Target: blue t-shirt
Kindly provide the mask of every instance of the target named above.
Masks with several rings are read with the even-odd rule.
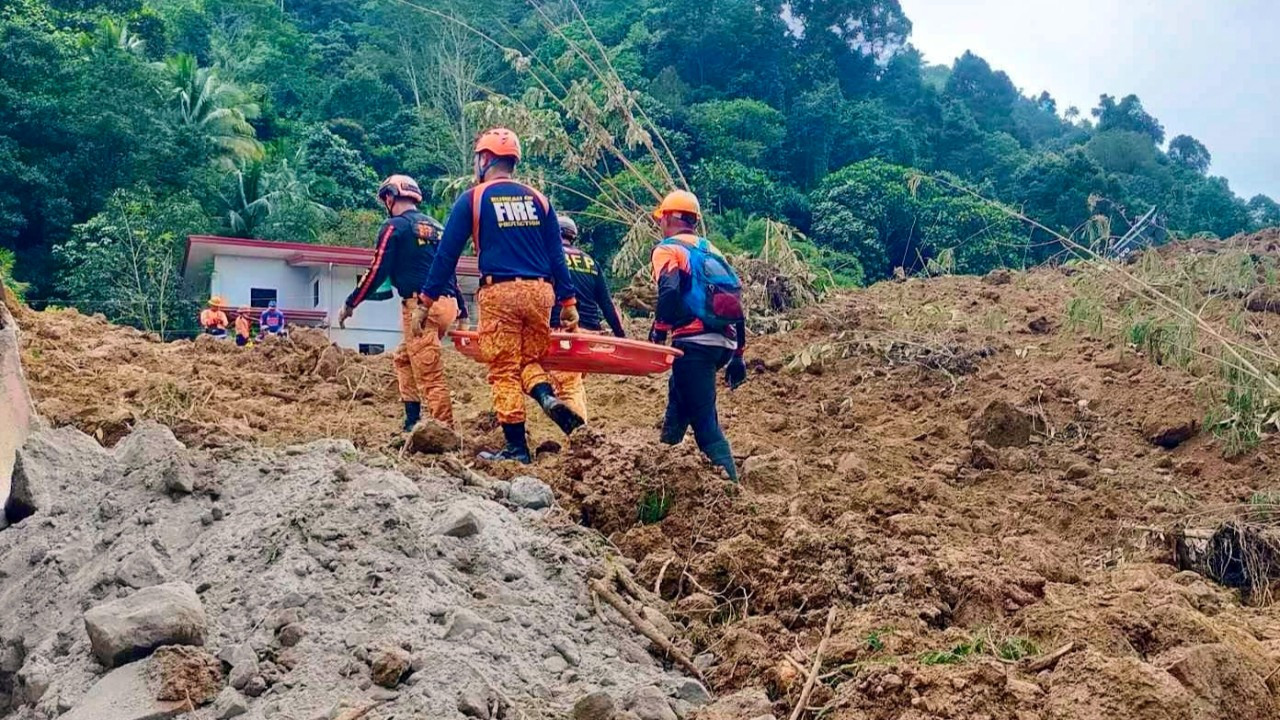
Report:
[[[542,194],[517,181],[505,179],[483,184],[464,192],[453,205],[423,291],[428,297],[437,298],[447,293],[459,258],[473,232],[474,217],[473,196],[479,199],[479,237],[475,239],[480,275],[497,279],[516,278],[540,278],[553,282],[557,302],[575,297],[574,286],[570,276],[560,238],[559,224],[554,209]]]
[[[283,313],[275,309],[269,309],[260,314],[260,328],[269,332],[275,333],[280,331],[283,327],[285,319]]]

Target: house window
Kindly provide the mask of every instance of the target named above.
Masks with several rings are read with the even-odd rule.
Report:
[[[316,279],[313,284],[312,292],[313,300],[313,307],[320,307],[320,283],[319,279]]]
[[[385,349],[384,345],[380,344],[369,344],[361,343],[358,347],[359,353],[363,355],[376,355],[384,353]]]
[[[251,288],[250,293],[251,296],[250,303],[252,307],[262,308],[267,307],[269,303],[278,300],[276,289],[256,288]]]

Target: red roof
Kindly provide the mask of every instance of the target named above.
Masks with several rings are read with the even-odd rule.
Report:
[[[203,235],[188,236],[182,271],[185,275],[194,260],[197,267],[215,255],[227,255],[268,258],[285,260],[290,266],[329,265],[368,267],[372,262],[375,251],[371,248],[324,245]],[[479,276],[477,259],[473,256],[462,256],[458,262],[457,273],[464,276]]]

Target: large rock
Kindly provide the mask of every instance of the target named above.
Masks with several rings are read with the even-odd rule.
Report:
[[[231,650],[229,662],[231,668],[228,678],[229,685],[236,690],[242,690],[249,684],[250,680],[259,673],[259,664],[257,654],[249,643],[244,643]]]
[[[60,720],[160,720],[177,716],[186,712],[189,706],[186,701],[160,701],[155,699],[155,688],[148,672],[150,659],[125,665],[112,671],[92,686],[83,699],[69,712],[60,716]]]
[[[178,441],[170,429],[154,421],[147,420],[137,425],[132,432],[118,443],[114,451],[128,481],[139,483],[149,488],[179,493],[187,493],[194,489],[194,472],[185,456],[185,446]]]
[[[371,659],[371,677],[374,683],[387,688],[394,688],[409,673],[412,662],[412,656],[406,651],[401,648],[393,646],[387,646],[375,653]]]
[[[969,427],[971,437],[975,440],[983,441],[993,448],[1024,447],[1028,445],[1032,434],[1036,427],[1036,418],[1030,414],[1017,408],[1005,400],[994,400],[989,403],[977,414],[970,419]]]
[[[0,282],[0,509],[2,509],[9,494],[9,486],[16,452],[25,442],[34,420],[34,411],[26,384],[22,373],[16,323],[6,303],[8,297],[6,288]],[[0,529],[5,525],[4,514],[0,511]]]
[[[408,448],[410,452],[426,454],[441,454],[458,450],[461,443],[461,438],[453,429],[433,419],[426,419],[417,424],[413,429],[408,442]]]
[[[636,715],[641,720],[678,720],[677,715],[672,709],[665,693],[656,687],[648,686],[635,691],[627,699],[627,709]]]
[[[579,699],[574,705],[572,711],[573,720],[612,720],[616,712],[615,702],[608,692],[602,690],[594,692]]]
[[[798,461],[787,452],[779,450],[769,454],[752,456],[743,463],[742,481],[749,487],[756,491],[787,494],[794,491],[799,482],[800,470]]]
[[[511,503],[519,507],[536,510],[550,507],[554,502],[554,494],[549,486],[536,478],[525,476],[515,478],[512,482],[508,497]]]
[[[722,698],[701,710],[698,716],[700,720],[740,720],[772,715],[772,705],[763,689],[755,688],[742,690]]]
[[[150,547],[144,547],[134,552],[122,561],[116,572],[116,580],[121,584],[136,589],[140,589],[165,583],[168,574],[161,560]]]
[[[179,582],[148,587],[129,596],[94,607],[85,613],[84,620],[95,656],[108,668],[143,657],[161,645],[203,645],[207,626],[206,616],[200,601],[189,584]]]
[[[46,510],[62,496],[65,489],[87,483],[104,481],[119,471],[110,452],[100,446],[94,439],[70,426],[49,430],[42,430],[30,436],[16,454],[10,495],[5,504],[5,515],[10,523],[16,523],[41,510]]]
[[[215,720],[228,720],[246,714],[248,710],[246,700],[238,691],[231,687],[225,687],[214,700],[213,712]]]

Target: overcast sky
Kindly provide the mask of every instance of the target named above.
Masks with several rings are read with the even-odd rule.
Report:
[[[1247,198],[1262,192],[1280,200],[1280,0],[899,0],[914,27],[911,41],[931,63],[949,64],[969,48],[1006,73],[1028,95],[1047,90],[1057,99],[1060,111],[1074,104],[1087,116],[1101,94],[1138,94],[1146,108],[1164,124],[1168,138],[1187,133],[1205,143],[1214,158],[1210,174],[1226,176],[1235,192]]]

